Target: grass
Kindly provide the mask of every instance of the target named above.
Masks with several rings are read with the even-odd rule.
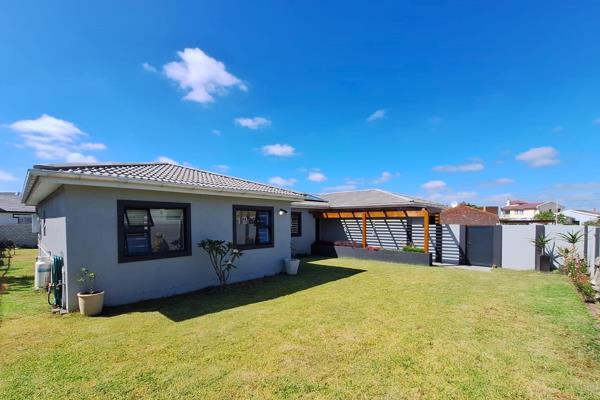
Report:
[[[105,316],[89,319],[74,313],[63,317],[50,315],[44,294],[32,291],[32,251],[20,251],[8,278],[9,288],[0,298],[0,352],[0,392],[5,399],[40,398],[152,398],[245,399],[330,398],[349,399],[394,398],[459,399],[463,398],[598,399],[600,395],[600,337],[594,320],[570,283],[560,275],[496,270],[489,272],[407,266],[348,259],[304,260],[297,277],[278,276],[229,288],[225,294],[207,291],[108,310]]]

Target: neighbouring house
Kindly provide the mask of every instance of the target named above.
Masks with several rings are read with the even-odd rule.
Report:
[[[499,218],[497,213],[490,212],[483,209],[479,209],[465,204],[458,204],[457,206],[448,208],[441,212],[441,223],[444,224],[473,225],[495,225],[499,223]]]
[[[501,214],[500,218],[502,223],[528,223],[534,220],[535,215],[541,212],[550,211],[554,213],[560,213],[564,210],[564,206],[553,201],[539,202],[531,202],[519,200],[508,200],[505,206],[501,208]]]
[[[217,281],[207,256],[197,243],[207,238],[231,241],[245,252],[230,276],[232,282],[247,280],[280,273],[284,259],[290,256],[291,240],[291,204],[308,198],[303,193],[178,165],[163,163],[111,163],[107,164],[57,165],[37,165],[28,171],[22,200],[29,206],[35,206],[40,220],[39,247],[44,256],[63,256],[65,291],[63,306],[69,310],[77,309],[78,276],[82,267],[96,272],[97,287],[105,290],[105,305],[116,305],[188,292],[215,285]]]
[[[0,225],[21,224],[27,224],[31,225],[32,217],[35,213],[35,207],[26,205],[21,202],[21,193],[17,192],[0,192]]]
[[[13,192],[0,192],[0,239],[10,240],[16,245],[20,247],[35,247],[37,244],[37,235],[32,232],[32,218],[35,213],[35,207],[24,205],[21,201],[21,194]]]
[[[588,222],[592,222],[597,221],[600,217],[600,212],[593,210],[592,211],[586,210],[568,209],[563,211],[562,210],[562,214],[569,218],[571,218],[574,224],[582,225]]]

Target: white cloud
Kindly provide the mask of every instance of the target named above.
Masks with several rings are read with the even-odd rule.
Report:
[[[379,109],[374,112],[367,118],[367,122],[373,122],[380,119],[384,118],[386,114],[386,110],[382,109]]]
[[[277,176],[269,178],[268,182],[271,184],[283,187],[290,187],[296,184],[297,183],[297,179],[291,178],[287,179],[279,176]]]
[[[477,197],[477,193],[475,192],[462,191],[458,192],[446,191],[448,192],[433,192],[427,195],[427,199],[437,202],[444,203],[448,204],[454,201],[459,202],[466,202],[473,201]]]
[[[447,186],[445,182],[440,180],[431,180],[421,185],[422,188],[428,190],[437,190],[445,188]]]
[[[166,163],[179,165],[180,163],[173,159],[166,156],[160,156],[158,157],[157,157],[156,161],[160,163]]]
[[[373,183],[378,184],[386,183],[387,182],[391,180],[394,176],[395,175],[387,171],[384,171],[379,177],[373,180]]]
[[[295,148],[289,145],[285,144],[272,144],[270,145],[266,145],[262,147],[262,151],[263,155],[274,156],[286,157],[295,155]]]
[[[198,48],[187,48],[177,53],[181,61],[173,61],[163,66],[163,70],[167,77],[178,83],[180,88],[188,92],[183,99],[204,104],[216,101],[214,95],[224,96],[227,92],[228,88],[232,88],[236,87],[243,91],[247,91],[247,86],[238,78],[226,71],[225,65],[221,62],[211,57]]]
[[[484,165],[478,161],[473,163],[460,164],[452,165],[444,165],[432,167],[434,171],[443,172],[473,172],[480,171],[484,169]]]
[[[104,150],[108,147],[103,143],[101,143],[85,142],[78,145],[77,147],[82,150]]]
[[[230,166],[223,164],[219,164],[217,165],[216,165],[212,168],[215,170],[222,173],[226,173],[230,170]]]
[[[253,118],[237,118],[233,121],[237,124],[241,126],[249,129],[256,130],[260,128],[266,127],[272,125],[271,121],[266,118],[262,117],[255,117]]]
[[[16,180],[16,177],[10,173],[2,170],[0,170],[0,181],[12,181]]]
[[[494,194],[488,195],[482,198],[482,201],[489,203],[496,203],[505,204],[506,200],[515,197],[510,193],[501,193],[499,194]]]
[[[333,192],[348,191],[352,191],[357,189],[357,186],[353,184],[346,184],[344,185],[332,186],[324,188],[325,192]]]
[[[221,131],[217,129],[214,129],[210,132],[213,134],[217,136],[221,136],[222,134],[222,132]]]
[[[499,178],[494,180],[486,182],[483,183],[483,186],[499,186],[511,184],[515,182],[515,180],[511,178]]]
[[[71,122],[59,119],[43,113],[39,118],[30,120],[20,120],[8,125],[8,128],[20,134],[22,141],[17,147],[22,148],[29,148],[34,150],[36,157],[45,160],[64,160],[68,162],[97,162],[96,158],[90,155],[81,154],[81,150],[103,150],[107,148],[103,143],[81,142],[82,139],[88,135]]]
[[[559,153],[554,147],[545,146],[543,147],[532,148],[522,153],[518,154],[515,158],[520,161],[524,162],[530,166],[535,168],[553,165],[559,163],[557,157]]]
[[[72,123],[68,121],[59,119],[46,114],[44,114],[36,120],[20,120],[8,125],[9,128],[17,132],[28,135],[35,135],[37,140],[48,142],[58,141],[60,142],[69,143],[73,142],[79,137],[85,135],[82,131]]]
[[[74,152],[70,153],[66,156],[66,161],[70,163],[97,163],[98,161],[94,156],[88,155],[84,155],[80,153]]]
[[[142,67],[145,71],[153,73],[155,73],[157,72],[157,68],[154,66],[146,62],[144,62],[143,64],[142,62]]]
[[[323,173],[317,170],[309,172],[307,179],[310,181],[315,182],[323,182],[327,180],[327,176]]]

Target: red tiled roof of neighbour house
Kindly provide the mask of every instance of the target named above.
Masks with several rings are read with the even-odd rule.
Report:
[[[499,219],[498,215],[463,204],[458,205],[458,206],[446,209],[441,212],[441,224],[478,225],[495,225],[499,223]]]
[[[519,202],[518,204],[514,204],[515,201],[511,201],[511,205],[506,206],[502,207],[502,210],[513,210],[524,209],[522,210],[529,209],[535,209],[540,205],[544,203],[542,202],[532,202],[534,203],[526,202]]]
[[[88,177],[119,178],[151,183],[165,183],[186,186],[198,187],[209,190],[221,190],[251,193],[262,193],[299,199],[303,199],[307,196],[302,193],[270,185],[239,178],[228,176],[184,166],[167,163],[100,163],[96,164],[65,164],[35,165],[33,170],[47,170],[68,175],[77,175]]]

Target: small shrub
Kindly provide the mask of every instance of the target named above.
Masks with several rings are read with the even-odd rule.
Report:
[[[580,257],[576,250],[575,243],[577,242],[574,240],[570,242],[571,246],[566,248],[559,248],[559,254],[562,261],[560,268],[560,272],[567,275],[577,289],[581,294],[586,302],[595,302],[596,292],[591,283],[588,270],[588,265],[586,259]]]
[[[244,254],[237,249],[233,243],[220,240],[204,239],[197,245],[207,252],[214,270],[218,278],[221,291],[224,291],[232,269],[238,269],[233,263]]]
[[[93,294],[99,292],[95,288],[96,273],[91,271],[86,268],[81,268],[81,271],[77,280],[82,286],[81,294]]]
[[[417,247],[413,244],[408,244],[402,248],[402,251],[406,252],[419,253],[423,253],[425,252],[424,249]]]

